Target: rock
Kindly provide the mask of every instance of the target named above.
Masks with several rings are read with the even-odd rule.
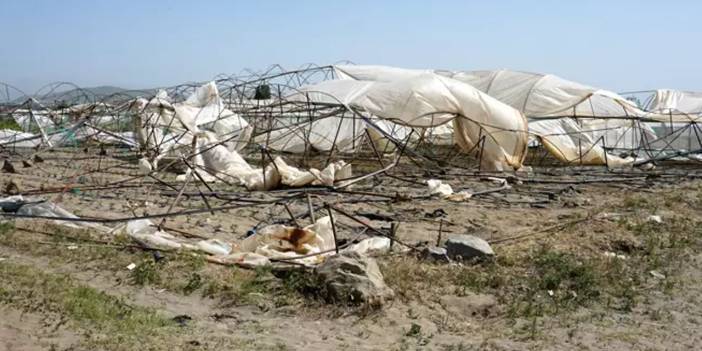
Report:
[[[372,258],[360,255],[354,252],[349,252],[329,257],[326,261],[316,268],[316,272],[324,285],[328,300],[358,304],[367,304],[374,307],[378,307],[394,297],[394,292],[385,283],[376,261]]]
[[[427,247],[423,249],[422,254],[425,259],[445,262],[449,262],[450,260],[447,253],[447,249],[440,247],[436,247],[430,246],[432,247]]]
[[[461,235],[456,237],[448,239],[446,243],[447,254],[450,258],[455,259],[460,256],[464,260],[469,260],[475,258],[482,258],[494,256],[494,252],[488,243],[484,240],[476,236],[470,235]]]
[[[479,294],[471,294],[464,296],[444,296],[440,297],[440,303],[446,311],[463,319],[475,316],[480,316],[484,317],[497,314],[497,302],[495,297],[491,295]]]

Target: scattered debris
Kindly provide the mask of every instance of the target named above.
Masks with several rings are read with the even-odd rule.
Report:
[[[426,218],[437,218],[449,216],[448,215],[442,208],[440,208],[431,212],[425,213],[424,216]]]
[[[659,215],[651,215],[647,217],[647,221],[650,222],[660,224],[664,223],[663,222],[662,217]]]
[[[441,262],[449,262],[450,260],[448,256],[447,249],[440,247],[431,246],[423,249],[422,256],[428,259]]]
[[[612,221],[616,221],[622,218],[623,216],[623,214],[619,213],[603,212],[599,214],[598,213],[597,217],[603,219],[609,220]]]
[[[628,257],[622,254],[619,254],[612,252],[607,251],[602,254],[607,257],[620,259],[624,260]]]
[[[649,272],[651,276],[657,279],[666,279],[666,276],[663,274],[654,270],[653,270]]]
[[[135,269],[137,265],[134,263],[130,263],[126,268],[131,271],[131,270]]]
[[[178,315],[174,317],[173,316],[172,320],[182,327],[186,327],[188,323],[192,320],[192,317],[191,317],[187,315]]]
[[[379,213],[365,212],[359,211],[355,213],[359,216],[365,217],[371,220],[381,221],[392,222],[397,220],[391,216],[386,214]]]
[[[202,251],[212,255],[219,256],[225,256],[231,253],[232,249],[231,245],[220,240],[216,239],[210,239],[208,240],[202,240],[197,243],[197,247]]]
[[[343,252],[354,252],[363,255],[370,255],[384,253],[390,250],[391,243],[391,239],[386,237],[372,237],[363,240],[358,243],[354,244],[343,250]]]
[[[155,262],[159,262],[166,258],[159,250],[153,250],[152,252],[152,256]]]
[[[439,180],[433,179],[428,179],[427,183],[429,190],[430,195],[438,195],[442,198],[447,200],[459,202],[464,201],[470,199],[473,195],[472,193],[465,191],[455,193],[450,185],[446,184]]]

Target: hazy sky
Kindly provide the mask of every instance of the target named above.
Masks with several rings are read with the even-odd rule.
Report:
[[[236,73],[245,68],[262,69],[276,62],[291,69],[310,62],[325,64],[347,59],[360,64],[381,64],[415,68],[439,68],[465,70],[505,68],[557,74],[565,78],[617,91],[662,88],[673,88],[702,91],[702,21],[702,1],[410,1],[256,0],[234,1],[57,1],[0,0],[0,80],[31,92],[46,83],[57,81],[71,81],[81,86],[114,85],[130,88],[143,88],[210,79],[218,73]]]

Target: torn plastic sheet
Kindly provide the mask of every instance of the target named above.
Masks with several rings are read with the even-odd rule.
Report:
[[[20,215],[33,216],[53,217],[74,218],[80,218],[68,211],[53,203],[44,201],[39,199],[25,198],[21,195],[16,195],[0,199],[0,208],[5,212],[14,212]],[[54,223],[73,228],[86,229],[86,228],[93,229],[103,232],[110,232],[109,228],[99,224],[88,222],[68,221],[54,220]]]
[[[378,236],[365,239],[355,244],[354,244],[343,250],[345,252],[354,252],[358,253],[362,255],[370,255],[378,253],[383,253],[389,251],[390,249],[391,240],[389,238],[385,237]]]
[[[161,230],[149,220],[145,219],[140,219],[127,222],[125,229],[126,234],[139,244],[147,248],[156,249],[163,249],[167,250],[178,249],[184,249],[197,250],[198,246],[185,243],[183,242],[171,234]]]
[[[282,225],[270,225],[259,229],[257,233],[238,243],[229,243],[216,239],[203,240],[192,243],[161,230],[149,220],[144,219],[129,221],[124,228],[124,232],[135,241],[146,248],[168,250],[184,250],[197,251],[207,254],[208,261],[223,264],[253,267],[270,264],[272,260],[283,260],[311,266],[323,262],[327,256],[335,254],[334,238],[330,218],[326,216],[318,219],[314,224],[299,228]],[[372,237],[363,240],[343,250],[367,254],[388,251],[390,246],[390,239],[381,237]]]
[[[466,190],[455,193],[451,186],[448,184],[444,183],[440,180],[434,179],[429,179],[427,183],[429,190],[430,195],[437,195],[442,198],[458,202],[467,200],[471,198],[472,194]]]
[[[333,254],[334,240],[330,217],[326,216],[318,219],[314,224],[302,228],[298,228],[281,225],[270,225],[260,229],[256,234],[248,237],[240,243],[239,248],[242,252],[251,252],[272,259],[293,259],[297,263],[308,265],[314,265],[322,262],[326,256]],[[296,258],[301,256],[309,256],[302,258]]]
[[[571,118],[556,119],[533,121],[529,123],[530,132],[538,137],[546,150],[560,161],[566,163],[572,164],[595,165],[606,165],[610,167],[620,167],[630,165],[634,162],[634,159],[625,159],[614,155],[608,154],[600,144],[596,143],[588,133],[584,133],[581,127]]]
[[[196,145],[195,156],[193,160],[195,171],[203,180],[212,182],[220,180],[229,180],[233,178],[249,190],[270,190],[283,185],[293,187],[299,187],[309,185],[318,185],[333,186],[335,181],[348,178],[352,175],[351,165],[342,160],[331,163],[322,170],[312,168],[308,170],[301,170],[293,166],[288,165],[281,157],[276,157],[272,164],[268,164],[265,169],[251,167],[235,150],[230,150],[217,142],[217,138],[212,132],[199,133]],[[186,174],[178,176],[178,180],[182,181],[193,175],[191,169]],[[150,171],[150,165],[140,160],[140,168],[146,171]]]
[[[177,158],[182,154],[181,149],[192,147],[193,137],[205,133],[212,133],[220,141],[224,148],[230,151],[241,150],[248,144],[253,128],[240,116],[225,107],[214,82],[210,82],[197,88],[184,102],[171,103],[166,91],[161,91],[149,100],[142,98],[137,99],[131,108],[136,113],[135,124],[137,141],[146,152],[145,161],[140,161],[140,168],[146,171],[156,169],[160,159],[174,153]]]
[[[452,123],[453,140],[464,152],[476,152],[476,148],[480,146],[482,167],[492,170],[520,169],[525,156],[528,139],[527,121],[522,113],[462,82],[429,72],[421,72],[420,74],[404,75],[398,79],[378,80],[330,80],[299,88],[297,92],[286,98],[292,101],[311,101],[315,103],[336,103],[361,111],[374,117],[411,128],[433,128]]]

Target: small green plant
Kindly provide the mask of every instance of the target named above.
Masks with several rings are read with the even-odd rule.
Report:
[[[11,232],[14,228],[14,223],[10,221],[0,221],[0,235],[3,235]]]
[[[182,291],[185,295],[189,295],[193,292],[203,287],[204,284],[203,279],[201,275],[195,272],[196,273],[191,273],[185,285],[182,289]]]
[[[0,118],[0,130],[3,129],[8,129],[18,131],[22,131],[22,128],[18,125],[14,119],[10,118]]]
[[[405,335],[411,337],[417,337],[421,336],[421,326],[415,323],[412,323],[409,330],[407,331]]]
[[[143,259],[130,273],[130,279],[133,284],[141,286],[160,283],[161,279],[159,271],[160,268],[157,263],[150,259]]]
[[[66,275],[58,274],[48,274],[30,266],[7,263],[2,263],[0,267],[0,280],[5,283],[0,291],[0,302],[28,311],[37,311],[57,313],[62,315],[68,322],[99,331],[104,335],[120,335],[122,343],[127,340],[137,343],[145,337],[158,332],[169,332],[174,325],[172,321],[160,315],[154,310],[137,306],[132,306],[120,298],[81,284],[75,281]],[[116,341],[109,336],[106,340]]]
[[[654,200],[650,199],[639,194],[634,194],[632,195],[627,195],[624,199],[623,203],[623,207],[629,209],[633,210],[640,209],[655,209],[657,206]]]

